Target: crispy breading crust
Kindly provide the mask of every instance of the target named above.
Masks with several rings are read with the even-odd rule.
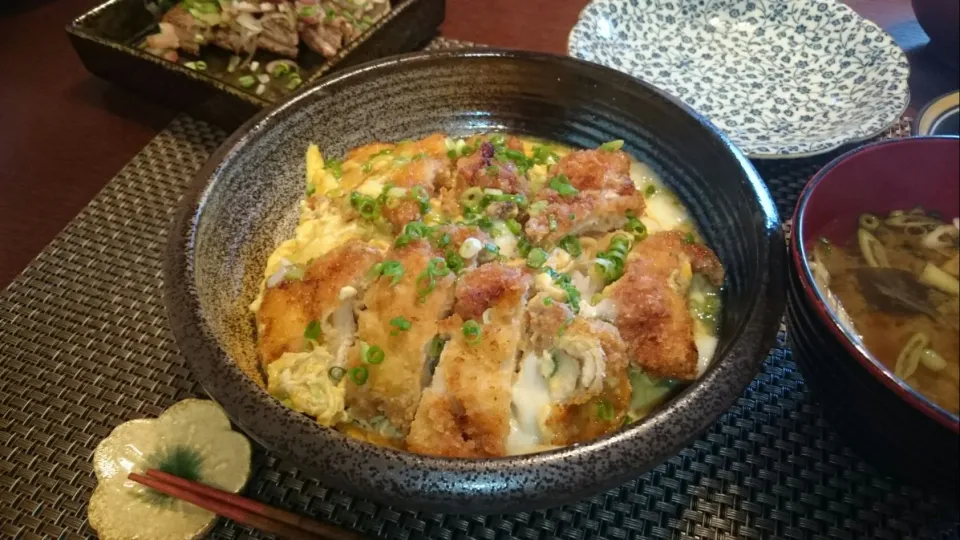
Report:
[[[650,375],[692,381],[697,375],[697,350],[694,343],[693,322],[686,299],[671,283],[671,275],[678,271],[686,258],[695,270],[704,273],[716,286],[723,282],[723,269],[715,255],[706,247],[687,243],[679,232],[673,231],[654,235],[636,245],[628,258],[624,276],[612,286],[611,296],[617,304],[616,324],[629,349],[629,353],[634,363]]]
[[[583,191],[573,196],[562,196],[551,189],[544,189],[538,196],[538,200],[548,201],[547,207],[528,220],[525,226],[525,232],[534,242],[549,245],[554,245],[567,235],[576,235],[606,232],[621,228],[627,224],[627,212],[637,216],[641,215],[645,207],[643,196],[638,192],[628,195],[618,195],[612,192]],[[551,222],[555,225],[551,231]]]
[[[580,190],[603,190],[626,196],[631,195],[637,190],[630,176],[630,157],[622,151],[586,150],[577,150],[563,157],[551,170],[551,175],[564,174],[569,178],[571,185]]]
[[[352,240],[313,261],[306,270],[302,280],[286,280],[265,291],[262,303],[256,314],[261,359],[265,364],[274,361],[284,353],[302,351],[306,344],[303,336],[306,326],[313,320],[324,321],[341,303],[339,296],[341,289],[347,286],[363,289],[366,273],[381,257],[381,252],[359,240]]]
[[[525,225],[525,233],[536,243],[554,245],[565,236],[607,232],[622,228],[627,222],[627,214],[641,216],[645,207],[644,197],[637,190],[630,176],[630,158],[622,151],[582,150],[573,152],[565,156],[551,168],[551,178],[562,173],[579,192],[573,195],[561,195],[549,186],[538,193],[536,199],[548,203],[547,207],[531,217]]]
[[[406,442],[412,452],[453,457],[488,457],[504,455],[510,421],[511,387],[515,370],[517,351],[521,341],[523,315],[531,279],[521,271],[494,263],[467,273],[457,285],[457,298],[465,300],[465,306],[455,306],[456,313],[444,323],[450,329],[451,339],[444,349],[430,387],[425,391]],[[459,312],[473,313],[481,307],[491,310],[490,324],[473,318],[482,326],[482,337],[477,342],[469,342],[460,329],[464,321]]]
[[[357,339],[371,346],[380,346],[386,354],[381,364],[366,364],[362,358],[362,345],[358,342],[351,352],[348,368],[366,367],[370,376],[362,386],[348,380],[346,390],[346,406],[356,418],[368,419],[382,413],[402,434],[408,430],[420,401],[429,344],[438,332],[438,321],[448,315],[452,308],[455,277],[452,273],[434,280],[434,289],[421,300],[418,291],[418,280],[431,260],[441,256],[426,241],[415,241],[404,247],[395,249],[386,255],[386,260],[397,260],[403,265],[404,273],[400,281],[392,286],[390,276],[382,276],[363,294],[362,301],[365,308],[358,312]],[[390,321],[397,317],[402,317],[411,323],[407,331],[397,331]]]

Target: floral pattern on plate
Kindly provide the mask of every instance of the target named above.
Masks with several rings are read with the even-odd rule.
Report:
[[[826,152],[845,144],[873,137],[897,120],[909,104],[909,66],[906,56],[889,35],[842,4],[832,0],[595,0],[583,10],[568,39],[568,51],[572,56],[608,66],[636,76],[676,96],[719,126],[742,151],[755,158],[798,157]]]

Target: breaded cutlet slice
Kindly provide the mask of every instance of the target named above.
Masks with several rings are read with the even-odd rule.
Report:
[[[353,309],[354,295],[365,288],[368,282],[366,275],[369,269],[381,259],[382,255],[379,250],[359,240],[351,240],[312,261],[305,271],[302,279],[288,279],[265,289],[262,302],[256,314],[259,349],[262,363],[266,364],[278,359],[284,352],[302,352],[307,345],[304,335],[307,326],[313,321],[320,321],[322,332],[318,341],[327,346],[335,361],[341,365],[345,362],[345,354],[352,344],[355,327]]]
[[[406,441],[409,450],[420,453],[452,457],[489,457],[505,455],[505,443],[510,430],[511,400],[511,387],[516,367],[517,352],[522,339],[524,314],[531,279],[524,271],[492,262],[466,273],[457,284],[455,314],[445,322],[450,338],[442,353],[430,386],[425,390]],[[481,333],[475,340],[463,333],[462,328],[465,321],[473,321],[480,325]]]
[[[626,346],[615,326],[604,321],[575,316],[566,304],[555,303],[546,305],[534,299],[528,311],[529,344],[526,351],[540,357],[542,362],[551,362],[552,369],[542,369],[552,405],[544,423],[547,443],[554,445],[567,445],[596,438],[619,428],[629,407],[631,388],[627,372],[629,363],[626,354]]]
[[[628,348],[628,353],[634,364],[654,377],[667,377],[688,381],[698,376],[698,355],[694,339],[694,324],[687,300],[690,278],[694,272],[701,273],[717,287],[723,283],[724,271],[716,255],[704,245],[688,243],[679,231],[657,233],[638,243],[628,257],[623,277],[611,286],[610,295],[616,307],[616,325]]]
[[[351,378],[346,383],[346,407],[355,419],[368,420],[382,414],[399,433],[405,434],[413,420],[428,373],[427,359],[431,342],[438,333],[438,322],[449,315],[452,308],[455,277],[451,271],[444,276],[430,278],[426,273],[428,266],[442,260],[442,255],[423,240],[417,240],[403,247],[394,249],[385,256],[384,265],[394,260],[401,265],[403,273],[395,283],[392,275],[383,275],[364,292],[358,312],[357,342],[351,351],[348,369],[363,368],[369,375],[361,385]],[[366,363],[363,350],[374,346],[380,347],[384,354],[383,362],[375,364]],[[402,320],[410,324],[406,331],[391,322]]]
[[[578,191],[574,194],[562,195],[548,185],[537,194],[536,201],[546,202],[547,206],[530,217],[525,226],[525,232],[536,244],[554,245],[567,235],[578,236],[584,234],[603,233],[622,228],[627,224],[628,215],[641,216],[645,207],[644,197],[637,190],[630,176],[630,159],[623,151],[583,150],[565,155],[550,171],[551,178],[565,175],[570,185]]]

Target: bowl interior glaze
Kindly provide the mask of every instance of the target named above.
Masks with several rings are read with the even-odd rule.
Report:
[[[822,237],[834,243],[846,243],[856,233],[858,216],[863,213],[883,214],[898,209],[907,209],[917,206],[940,212],[946,220],[960,215],[960,142],[957,137],[913,137],[904,139],[880,142],[849,152],[830,163],[813,178],[800,197],[794,218],[795,228],[793,261],[806,297],[822,320],[848,352],[875,377],[913,406],[954,431],[960,430],[957,417],[932,403],[901,380],[843,328],[833,310],[828,308],[807,264],[813,245]]]
[[[752,379],[775,337],[783,307],[784,246],[777,213],[770,194],[748,161],[715,129],[678,102],[629,76],[573,59],[540,54],[487,50],[466,52],[422,53],[387,59],[332,76],[313,89],[253,119],[226,141],[201,171],[186,197],[171,233],[165,268],[167,308],[177,341],[197,378],[242,429],[268,448],[317,473],[327,484],[390,504],[442,511],[501,512],[559,504],[612,487],[650,468],[678,450],[722,413]],[[637,425],[590,443],[528,456],[481,460],[441,459],[380,448],[343,436],[283,407],[261,388],[249,310],[267,257],[280,240],[291,235],[304,185],[304,153],[308,143],[316,142],[327,156],[342,156],[348,149],[377,140],[399,140],[441,131],[459,135],[494,130],[525,134],[588,148],[613,139],[625,139],[627,152],[649,164],[688,206],[703,233],[728,270],[725,312],[717,358],[704,376],[667,405]]]

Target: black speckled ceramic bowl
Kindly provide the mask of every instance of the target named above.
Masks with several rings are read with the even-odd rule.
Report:
[[[311,471],[329,485],[388,504],[446,512],[497,513],[551,506],[588,496],[628,481],[674,454],[722,414],[753,378],[776,335],[784,304],[785,250],[779,219],[770,194],[748,161],[714,128],[683,105],[650,86],[613,70],[565,57],[505,51],[481,50],[407,55],[371,63],[331,77],[298,97],[252,119],[221,146],[197,177],[172,228],[165,267],[166,306],[178,344],[200,383],[242,429],[264,446]],[[726,308],[717,356],[703,377],[642,422],[590,443],[522,457],[476,460],[434,458],[376,447],[322,427],[309,418],[286,409],[263,390],[256,366],[253,323],[247,310],[268,255],[281,238],[291,235],[304,185],[304,151],[309,142],[317,142],[326,155],[342,155],[347,149],[376,140],[397,140],[442,131],[458,135],[499,129],[592,148],[607,140],[625,139],[627,151],[652,166],[685,202],[727,269]]]

